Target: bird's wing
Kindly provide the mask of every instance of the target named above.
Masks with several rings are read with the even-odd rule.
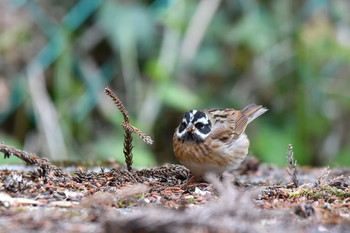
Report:
[[[209,116],[212,122],[212,128],[211,137],[215,139],[216,138],[225,141],[232,139],[237,139],[245,130],[248,124],[253,120],[268,110],[260,105],[252,104],[246,107],[242,110],[236,110],[231,108],[219,109],[209,109],[205,110]]]
[[[248,121],[248,118],[240,110],[228,109],[208,109],[207,111],[210,118],[212,122],[212,128],[211,137],[214,139],[218,139],[224,142],[233,139],[237,139],[244,131]]]

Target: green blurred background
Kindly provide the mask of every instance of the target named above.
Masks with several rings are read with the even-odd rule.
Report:
[[[107,86],[116,92],[127,108],[133,124],[155,139],[155,144],[150,147],[135,138],[134,161],[136,166],[142,167],[169,162],[176,162],[172,150],[172,135],[185,110],[215,107],[232,107],[240,109],[253,102],[268,107],[269,111],[252,123],[247,129],[251,144],[250,153],[267,162],[284,165],[288,144],[292,142],[299,165],[350,165],[350,77],[350,1],[346,0],[221,0],[155,0],[141,1],[63,0],[57,1],[33,0],[2,0],[0,4],[0,141],[54,160],[101,161],[111,158],[123,162],[122,151],[123,132],[120,126],[122,117],[110,98],[103,93],[103,88]]]

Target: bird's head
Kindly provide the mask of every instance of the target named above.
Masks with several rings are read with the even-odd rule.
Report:
[[[183,118],[179,126],[176,131],[176,134],[180,141],[185,142],[195,142],[197,143],[202,142],[207,138],[211,131],[211,127],[212,127],[210,120],[206,114],[204,112],[196,110],[192,110],[185,113]]]

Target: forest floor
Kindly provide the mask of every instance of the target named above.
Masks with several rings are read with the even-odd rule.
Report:
[[[25,166],[14,169],[2,166],[0,170],[0,232],[161,232],[273,232],[350,232],[350,168],[300,168],[294,167],[281,168],[268,164],[262,164],[253,157],[248,157],[239,169],[231,173],[227,173],[220,179],[208,177],[208,183],[185,184],[192,175],[184,166],[168,164],[158,167],[129,172],[123,169],[107,168],[96,171],[80,168],[70,170],[57,167],[45,159],[40,159],[36,155],[18,150],[0,143],[0,150],[6,157],[17,156],[32,166]]]

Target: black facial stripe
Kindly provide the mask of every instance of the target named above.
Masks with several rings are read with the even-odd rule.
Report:
[[[190,122],[190,116],[192,111],[189,111],[185,113],[184,118],[185,118],[187,123]]]
[[[186,122],[182,121],[179,127],[179,131],[180,133],[184,131],[187,125]]]
[[[205,134],[208,134],[211,130],[211,125],[210,120],[208,124],[204,124],[203,127],[197,129],[202,133]]]
[[[197,122],[196,121],[201,118],[206,118],[206,116],[204,112],[198,111],[194,114],[193,119],[192,123],[193,122]]]
[[[209,119],[208,118],[208,123],[205,124],[200,121],[196,123],[195,122],[195,126],[201,133],[205,134],[208,134],[211,130],[211,123]]]

